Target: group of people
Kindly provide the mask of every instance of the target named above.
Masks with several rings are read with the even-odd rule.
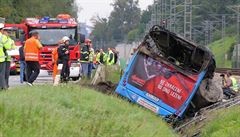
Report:
[[[93,47],[92,49],[92,44],[91,40],[87,39],[86,40],[84,46],[81,47],[81,55],[80,60],[82,68],[82,78],[86,78],[90,79],[92,74],[92,70],[96,68],[98,64],[107,65],[113,65],[117,63],[118,57],[118,53],[115,48],[108,48],[108,50],[106,54],[103,50],[103,49],[98,50],[97,49],[95,53]]]
[[[43,47],[40,41],[40,37],[38,31],[31,31],[30,34],[30,38],[26,40],[22,47],[19,48],[20,61],[20,81],[22,84],[25,80],[29,86],[32,86],[34,81],[36,80],[40,72],[39,55],[40,51]],[[92,75],[92,70],[100,64],[105,65],[113,65],[117,63],[118,57],[118,53],[115,48],[108,48],[108,51],[105,53],[102,49],[94,51],[91,40],[90,39],[86,39],[84,44],[81,48],[80,54],[81,71],[80,73],[82,78],[86,78],[90,79]],[[14,40],[11,39],[7,32],[4,28],[4,24],[0,22],[0,90],[8,89],[9,86],[8,81],[10,73],[10,69],[11,57],[7,52],[16,48]],[[64,36],[59,42],[57,47],[53,50],[52,54],[53,74],[53,80],[59,72],[59,66],[61,66],[60,78],[61,82],[66,82],[69,80],[70,70],[69,62],[70,58],[70,52],[69,47],[70,37]]]
[[[0,23],[0,91],[5,90],[9,88],[9,83],[10,67],[11,57],[8,52],[16,48],[15,43],[10,37],[8,31],[3,27],[5,27],[3,23]]]

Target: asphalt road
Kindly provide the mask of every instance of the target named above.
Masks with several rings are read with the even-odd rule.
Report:
[[[11,75],[9,79],[9,86],[12,87],[20,86],[24,86],[27,84],[25,83],[21,84],[20,81],[20,76],[18,75]],[[33,83],[36,84],[52,84],[52,77],[48,76],[48,77],[39,76],[35,82]]]

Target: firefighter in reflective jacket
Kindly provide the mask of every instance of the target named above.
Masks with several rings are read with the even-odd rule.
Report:
[[[33,82],[35,81],[38,76],[40,72],[39,55],[39,50],[41,50],[43,46],[41,44],[39,40],[40,38],[39,33],[37,31],[33,31],[29,33],[32,35],[30,36],[32,37],[27,40],[26,40],[24,48],[25,59],[27,67],[27,84],[30,86],[32,86]]]
[[[4,52],[4,48],[6,50],[10,50],[11,48],[11,40],[10,42],[6,35],[3,34],[3,32],[4,24],[2,23],[0,23],[0,91],[3,90],[7,89],[6,81],[5,80],[6,66],[5,62],[6,60],[6,56]]]
[[[81,55],[80,60],[82,68],[82,77],[84,77],[82,78],[87,77],[88,73],[89,60],[90,48],[91,44],[91,40],[87,39],[86,38],[84,46],[81,47]]]
[[[114,54],[112,50],[110,49],[112,48],[108,48],[107,61],[107,65],[113,65],[115,61],[114,58]]]

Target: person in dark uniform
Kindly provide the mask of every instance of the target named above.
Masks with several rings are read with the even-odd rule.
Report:
[[[65,35],[62,39],[63,42],[58,49],[58,64],[63,64],[62,70],[61,73],[61,82],[67,82],[69,79],[70,70],[69,67],[69,63],[68,65],[70,54],[69,47],[69,43],[70,39],[66,36]]]
[[[20,57],[19,62],[20,60],[20,81],[22,84],[25,80],[26,82],[25,71],[26,65],[25,61],[24,52],[24,45],[22,45],[19,49],[19,53]]]

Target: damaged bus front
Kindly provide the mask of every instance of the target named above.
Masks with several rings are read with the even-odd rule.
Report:
[[[195,94],[199,90],[199,86],[203,83],[204,80],[210,81],[213,77],[215,68],[215,62],[212,53],[204,47],[199,47],[194,44],[159,26],[154,26],[150,31],[138,48],[138,50],[132,58],[116,90],[117,93],[127,98],[131,101],[140,105],[164,117],[174,116],[178,117],[182,117],[192,100]],[[217,99],[213,99],[217,101],[220,97]]]

